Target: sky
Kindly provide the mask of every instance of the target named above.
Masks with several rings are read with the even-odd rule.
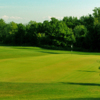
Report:
[[[45,20],[50,20],[51,17],[54,17],[60,20],[67,16],[72,16],[80,18],[80,17],[84,15],[85,16],[93,13],[93,9],[96,7],[100,7],[100,0],[0,0],[0,18],[4,19],[5,21],[5,22],[9,23],[9,22],[13,21],[17,23],[27,23],[32,20],[33,21],[39,22],[43,22]]]

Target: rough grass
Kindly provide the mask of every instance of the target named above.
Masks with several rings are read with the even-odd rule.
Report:
[[[0,49],[0,100],[100,100],[100,78],[99,74],[100,60],[100,53],[95,53],[75,52],[66,51],[52,50],[48,50],[35,47],[9,47],[1,46]]]

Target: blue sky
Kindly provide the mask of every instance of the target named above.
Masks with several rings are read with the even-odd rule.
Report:
[[[39,22],[43,22],[45,20],[50,20],[51,17],[56,17],[57,19],[61,19],[66,16],[74,16],[79,18],[80,17],[84,15],[92,14],[94,12],[92,11],[95,7],[99,7],[100,5],[100,0],[0,0],[0,18],[2,18],[7,22],[9,22],[13,21],[17,23],[27,23],[31,20]]]

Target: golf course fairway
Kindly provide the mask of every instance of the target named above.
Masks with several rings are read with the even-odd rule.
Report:
[[[76,52],[57,50],[49,50],[36,47],[6,46],[0,46],[0,100],[100,100],[100,68],[99,70],[100,64],[100,53],[80,52]]]

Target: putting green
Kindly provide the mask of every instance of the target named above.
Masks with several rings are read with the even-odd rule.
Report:
[[[36,47],[7,47],[1,46],[0,49],[0,99],[3,100],[35,100],[40,99],[38,100],[43,100],[47,99],[48,100],[68,100],[66,99],[73,100],[88,100],[92,99],[93,100],[97,99],[99,100],[100,98],[100,79],[99,72],[100,70],[98,69],[100,66],[100,53],[93,53],[75,52],[65,51],[53,50],[49,50],[43,49]]]

